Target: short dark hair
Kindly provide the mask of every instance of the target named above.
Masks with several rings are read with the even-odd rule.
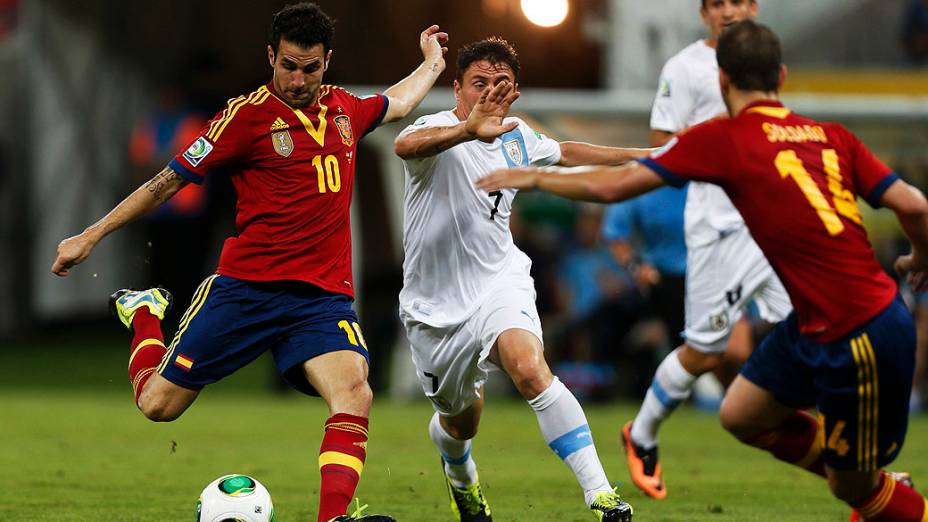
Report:
[[[707,0],[701,0],[701,6],[702,8],[706,8],[707,6],[706,7]],[[756,0],[747,0],[752,3],[756,3]]]
[[[518,81],[520,69],[518,54],[510,43],[502,38],[493,36],[482,40],[465,45],[458,50],[456,79],[461,82],[464,72],[473,62],[485,60],[492,64],[506,64],[512,69],[516,81]]]
[[[283,39],[305,48],[311,47],[317,44],[322,44],[324,53],[331,49],[334,37],[334,21],[327,15],[314,3],[302,2],[286,6],[273,15],[269,39],[269,43],[275,54],[279,51],[279,42]]]
[[[750,20],[744,20],[731,26],[721,34],[717,48],[717,59],[719,66],[728,76],[734,86],[740,90],[751,91],[776,92],[779,88],[780,70],[782,62],[782,54],[780,41],[776,34],[768,27]]]

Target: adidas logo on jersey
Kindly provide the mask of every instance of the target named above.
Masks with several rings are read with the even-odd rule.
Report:
[[[270,128],[271,132],[284,130],[289,129],[289,125],[279,117],[271,124]]]

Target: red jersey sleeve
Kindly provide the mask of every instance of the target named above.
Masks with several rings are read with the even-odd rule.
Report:
[[[207,173],[213,169],[238,163],[250,148],[246,146],[248,139],[248,127],[244,117],[238,113],[249,103],[244,96],[229,101],[225,109],[212,118],[195,139],[167,165],[188,181],[198,184],[202,183]]]
[[[882,162],[852,133],[839,124],[834,126],[844,141],[849,159],[851,176],[860,196],[864,198],[872,208],[881,208],[880,201],[882,196],[892,183],[900,178],[891,169]]]
[[[389,105],[389,101],[387,97],[381,94],[359,97],[345,91],[348,95],[350,100],[353,105],[353,109],[351,121],[354,134],[362,138],[375,129],[380,125],[385,115]]]
[[[730,165],[734,160],[729,156],[719,152],[725,150],[736,150],[728,144],[730,139],[723,126],[724,120],[712,120],[695,127],[674,137],[666,144],[641,162],[662,177],[668,185],[680,187],[690,180],[718,183],[723,181],[728,172],[732,171]]]

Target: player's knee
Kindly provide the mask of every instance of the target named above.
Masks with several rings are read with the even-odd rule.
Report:
[[[443,426],[448,434],[453,438],[461,441],[473,439],[477,433],[477,423],[460,423],[458,424],[450,424],[447,426]]]
[[[724,353],[708,353],[697,349],[685,343],[682,348],[678,353],[678,359],[686,371],[693,375],[698,376],[713,370],[720,365],[724,357]]]
[[[340,389],[335,391],[332,396],[330,407],[332,411],[367,417],[369,413],[373,398],[373,393],[366,379],[360,378],[347,383]]]
[[[143,415],[150,420],[156,422],[169,422],[178,419],[184,410],[174,407],[168,398],[148,395],[143,394],[140,398],[138,406]]]
[[[533,399],[545,391],[550,386],[553,381],[553,376],[547,366],[532,365],[531,367],[522,368],[519,372],[513,374],[512,379],[514,384],[522,396],[527,400]]]
[[[756,429],[739,410],[732,400],[727,397],[722,402],[719,413],[719,419],[723,428],[735,437],[743,442],[749,439],[756,434]]]
[[[879,482],[879,472],[867,473],[869,472],[836,472],[832,471],[827,473],[827,478],[830,490],[835,497],[851,505],[856,504],[871,494],[877,486]]]

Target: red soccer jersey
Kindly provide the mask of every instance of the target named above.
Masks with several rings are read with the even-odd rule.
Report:
[[[271,82],[249,95],[230,100],[225,109],[214,117],[196,140],[169,164],[172,169],[191,182],[201,183],[207,172],[221,168],[230,175],[237,194],[236,223],[237,235],[225,240],[217,272],[223,275],[251,281],[305,281],[328,291],[353,296],[349,207],[353,190],[357,141],[380,124],[389,103],[383,95],[359,98],[339,87],[322,85],[318,103],[301,110],[292,108],[276,96]]]
[[[689,179],[717,184],[725,190],[787,290],[797,314],[801,332],[818,342],[834,341],[872,318],[894,299],[898,287],[875,260],[857,205],[858,193],[872,206],[878,208],[881,195],[898,177],[842,125],[822,123],[794,114],[778,102],[766,101],[750,104],[736,118],[711,120],[680,135],[642,162],[663,177],[669,184],[680,185]]]

